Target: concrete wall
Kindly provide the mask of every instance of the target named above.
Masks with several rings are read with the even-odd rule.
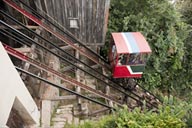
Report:
[[[19,113],[22,118],[26,124],[38,124],[39,122],[39,112],[35,103],[33,99],[28,91],[14,66],[5,50],[4,49],[1,43],[0,44],[0,127],[5,127],[12,107],[14,107]]]

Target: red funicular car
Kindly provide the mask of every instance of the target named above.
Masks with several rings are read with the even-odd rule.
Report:
[[[143,35],[139,32],[121,32],[117,33],[112,33],[111,41],[110,45],[109,54],[109,60],[111,65],[113,69],[113,78],[124,78],[128,77],[135,78],[139,78],[141,77],[145,67],[146,61],[151,51],[150,47],[148,43],[145,39]]]

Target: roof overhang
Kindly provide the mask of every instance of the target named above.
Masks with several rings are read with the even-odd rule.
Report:
[[[116,45],[117,53],[122,54],[124,54],[129,53],[127,54],[136,53],[150,53],[152,52],[148,43],[145,39],[143,35],[139,32],[120,32],[118,33],[112,33],[112,35],[115,45]]]

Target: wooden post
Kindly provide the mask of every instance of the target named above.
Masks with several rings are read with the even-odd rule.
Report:
[[[43,100],[42,103],[41,118],[42,127],[46,128],[47,126],[47,128],[50,127],[51,112],[51,101],[47,100]]]
[[[110,88],[111,87],[107,86],[106,85],[105,90],[106,95],[109,95],[110,93]],[[110,105],[108,106],[113,107],[113,103],[110,99],[109,103],[106,99],[106,102]],[[103,74],[106,75],[106,72],[104,68],[102,68]],[[108,80],[105,81],[108,82]]]
[[[34,44],[31,45],[31,50],[30,51],[32,52],[28,53],[24,53],[25,55],[30,54],[32,59],[35,59],[36,57],[34,50],[35,50],[36,45]],[[27,62],[25,62],[24,66],[24,70],[28,71],[28,70],[30,66],[31,65]],[[21,76],[23,80],[25,80],[27,75],[26,74],[22,74],[22,76]],[[40,32],[40,29],[36,29],[36,33],[39,34],[40,34],[41,30]],[[35,37],[34,40],[36,43],[38,40],[38,38]],[[25,48],[26,48],[26,47],[25,46]]]
[[[82,72],[78,69],[77,68],[76,74],[76,78],[79,83],[80,81],[80,72]],[[75,55],[77,59],[80,59],[80,55],[78,51],[76,49]],[[79,93],[81,92],[81,88],[78,86],[76,86],[76,92]],[[78,96],[77,99],[78,105],[80,105],[80,110],[81,108],[81,100]]]

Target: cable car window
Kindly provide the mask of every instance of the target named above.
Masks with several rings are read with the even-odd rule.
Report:
[[[112,53],[114,53],[116,49],[116,47],[113,43],[112,49]]]
[[[121,60],[122,65],[126,65],[127,64],[128,54],[123,54],[123,56]]]
[[[115,65],[116,62],[117,54],[116,47],[114,44],[112,47],[112,59],[114,60],[112,60]]]
[[[128,61],[128,65],[142,64],[145,64],[144,57],[143,55],[138,53],[133,53],[135,54],[130,54]]]
[[[118,60],[118,64],[121,65],[127,65],[127,61],[129,54],[120,54]]]
[[[118,65],[122,65],[121,60],[122,62],[123,54],[119,54],[118,59]]]

